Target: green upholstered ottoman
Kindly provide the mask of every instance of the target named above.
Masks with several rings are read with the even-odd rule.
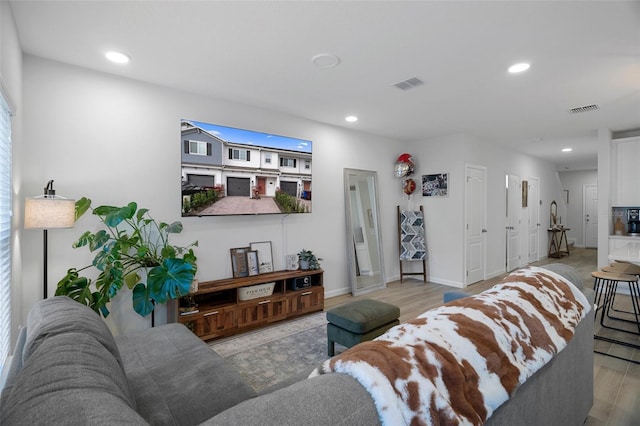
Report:
[[[390,328],[399,323],[400,308],[391,304],[369,299],[363,299],[335,307],[327,312],[327,321],[328,355],[332,357],[335,353],[335,342],[348,348],[365,341],[371,340],[381,335]]]

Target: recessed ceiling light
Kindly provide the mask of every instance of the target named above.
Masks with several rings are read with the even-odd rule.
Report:
[[[105,57],[109,60],[115,63],[121,64],[125,64],[129,62],[131,58],[127,55],[123,53],[115,51],[110,51],[105,53]]]
[[[322,53],[312,57],[312,61],[317,67],[322,68],[331,68],[335,67],[340,64],[340,58],[333,54],[326,53]]]
[[[353,115],[352,115],[345,117],[345,119],[348,122],[352,123],[358,121],[358,117]]]
[[[564,148],[563,147],[562,152],[571,152],[572,150],[572,148]]]
[[[527,70],[530,68],[530,64],[526,63],[518,63],[509,67],[508,70],[511,73],[519,73]]]

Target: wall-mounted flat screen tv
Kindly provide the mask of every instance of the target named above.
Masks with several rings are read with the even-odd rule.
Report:
[[[250,215],[271,214],[311,213],[312,201],[312,141],[305,140],[183,119],[181,123],[181,138],[180,142],[181,156],[182,216]]]

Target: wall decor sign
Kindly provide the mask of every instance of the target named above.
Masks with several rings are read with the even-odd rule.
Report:
[[[422,195],[428,197],[448,197],[448,173],[440,173],[436,174],[422,175]]]
[[[299,262],[297,254],[290,254],[286,255],[286,260],[287,270],[297,270],[299,267]]]
[[[250,249],[257,252],[257,255],[259,267],[259,274],[273,272],[274,270],[273,262],[271,241],[265,241],[263,242],[254,242],[250,243]]]
[[[247,253],[250,249],[247,247],[240,248],[232,248],[230,249],[232,268],[233,277],[245,277],[249,275],[249,267],[247,259]]]

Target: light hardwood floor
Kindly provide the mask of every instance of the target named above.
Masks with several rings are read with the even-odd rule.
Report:
[[[595,353],[594,364],[594,404],[585,423],[590,426],[610,425],[615,426],[640,425],[640,365]],[[400,321],[405,321],[414,317],[431,308],[442,304],[442,298],[445,291],[455,290],[450,287],[421,281],[410,278],[401,283],[397,281],[388,284],[387,288],[356,297],[344,295],[326,299],[325,310],[349,301],[364,298],[381,300],[399,306],[401,311]],[[597,253],[595,249],[572,249],[570,256],[566,256],[561,259],[546,259],[533,265],[542,265],[555,262],[561,262],[572,266],[580,272],[585,286],[592,287],[594,282],[590,275],[597,267]],[[635,360],[640,361],[640,351],[596,340],[595,345],[600,351],[607,352]],[[502,279],[504,275],[472,285],[463,290],[469,293],[478,293],[490,287]],[[640,336],[625,335],[624,340],[640,345]],[[631,305],[628,296],[616,297],[616,303]],[[601,329],[597,324],[596,333]],[[544,425],[548,426],[565,426],[563,425]]]

